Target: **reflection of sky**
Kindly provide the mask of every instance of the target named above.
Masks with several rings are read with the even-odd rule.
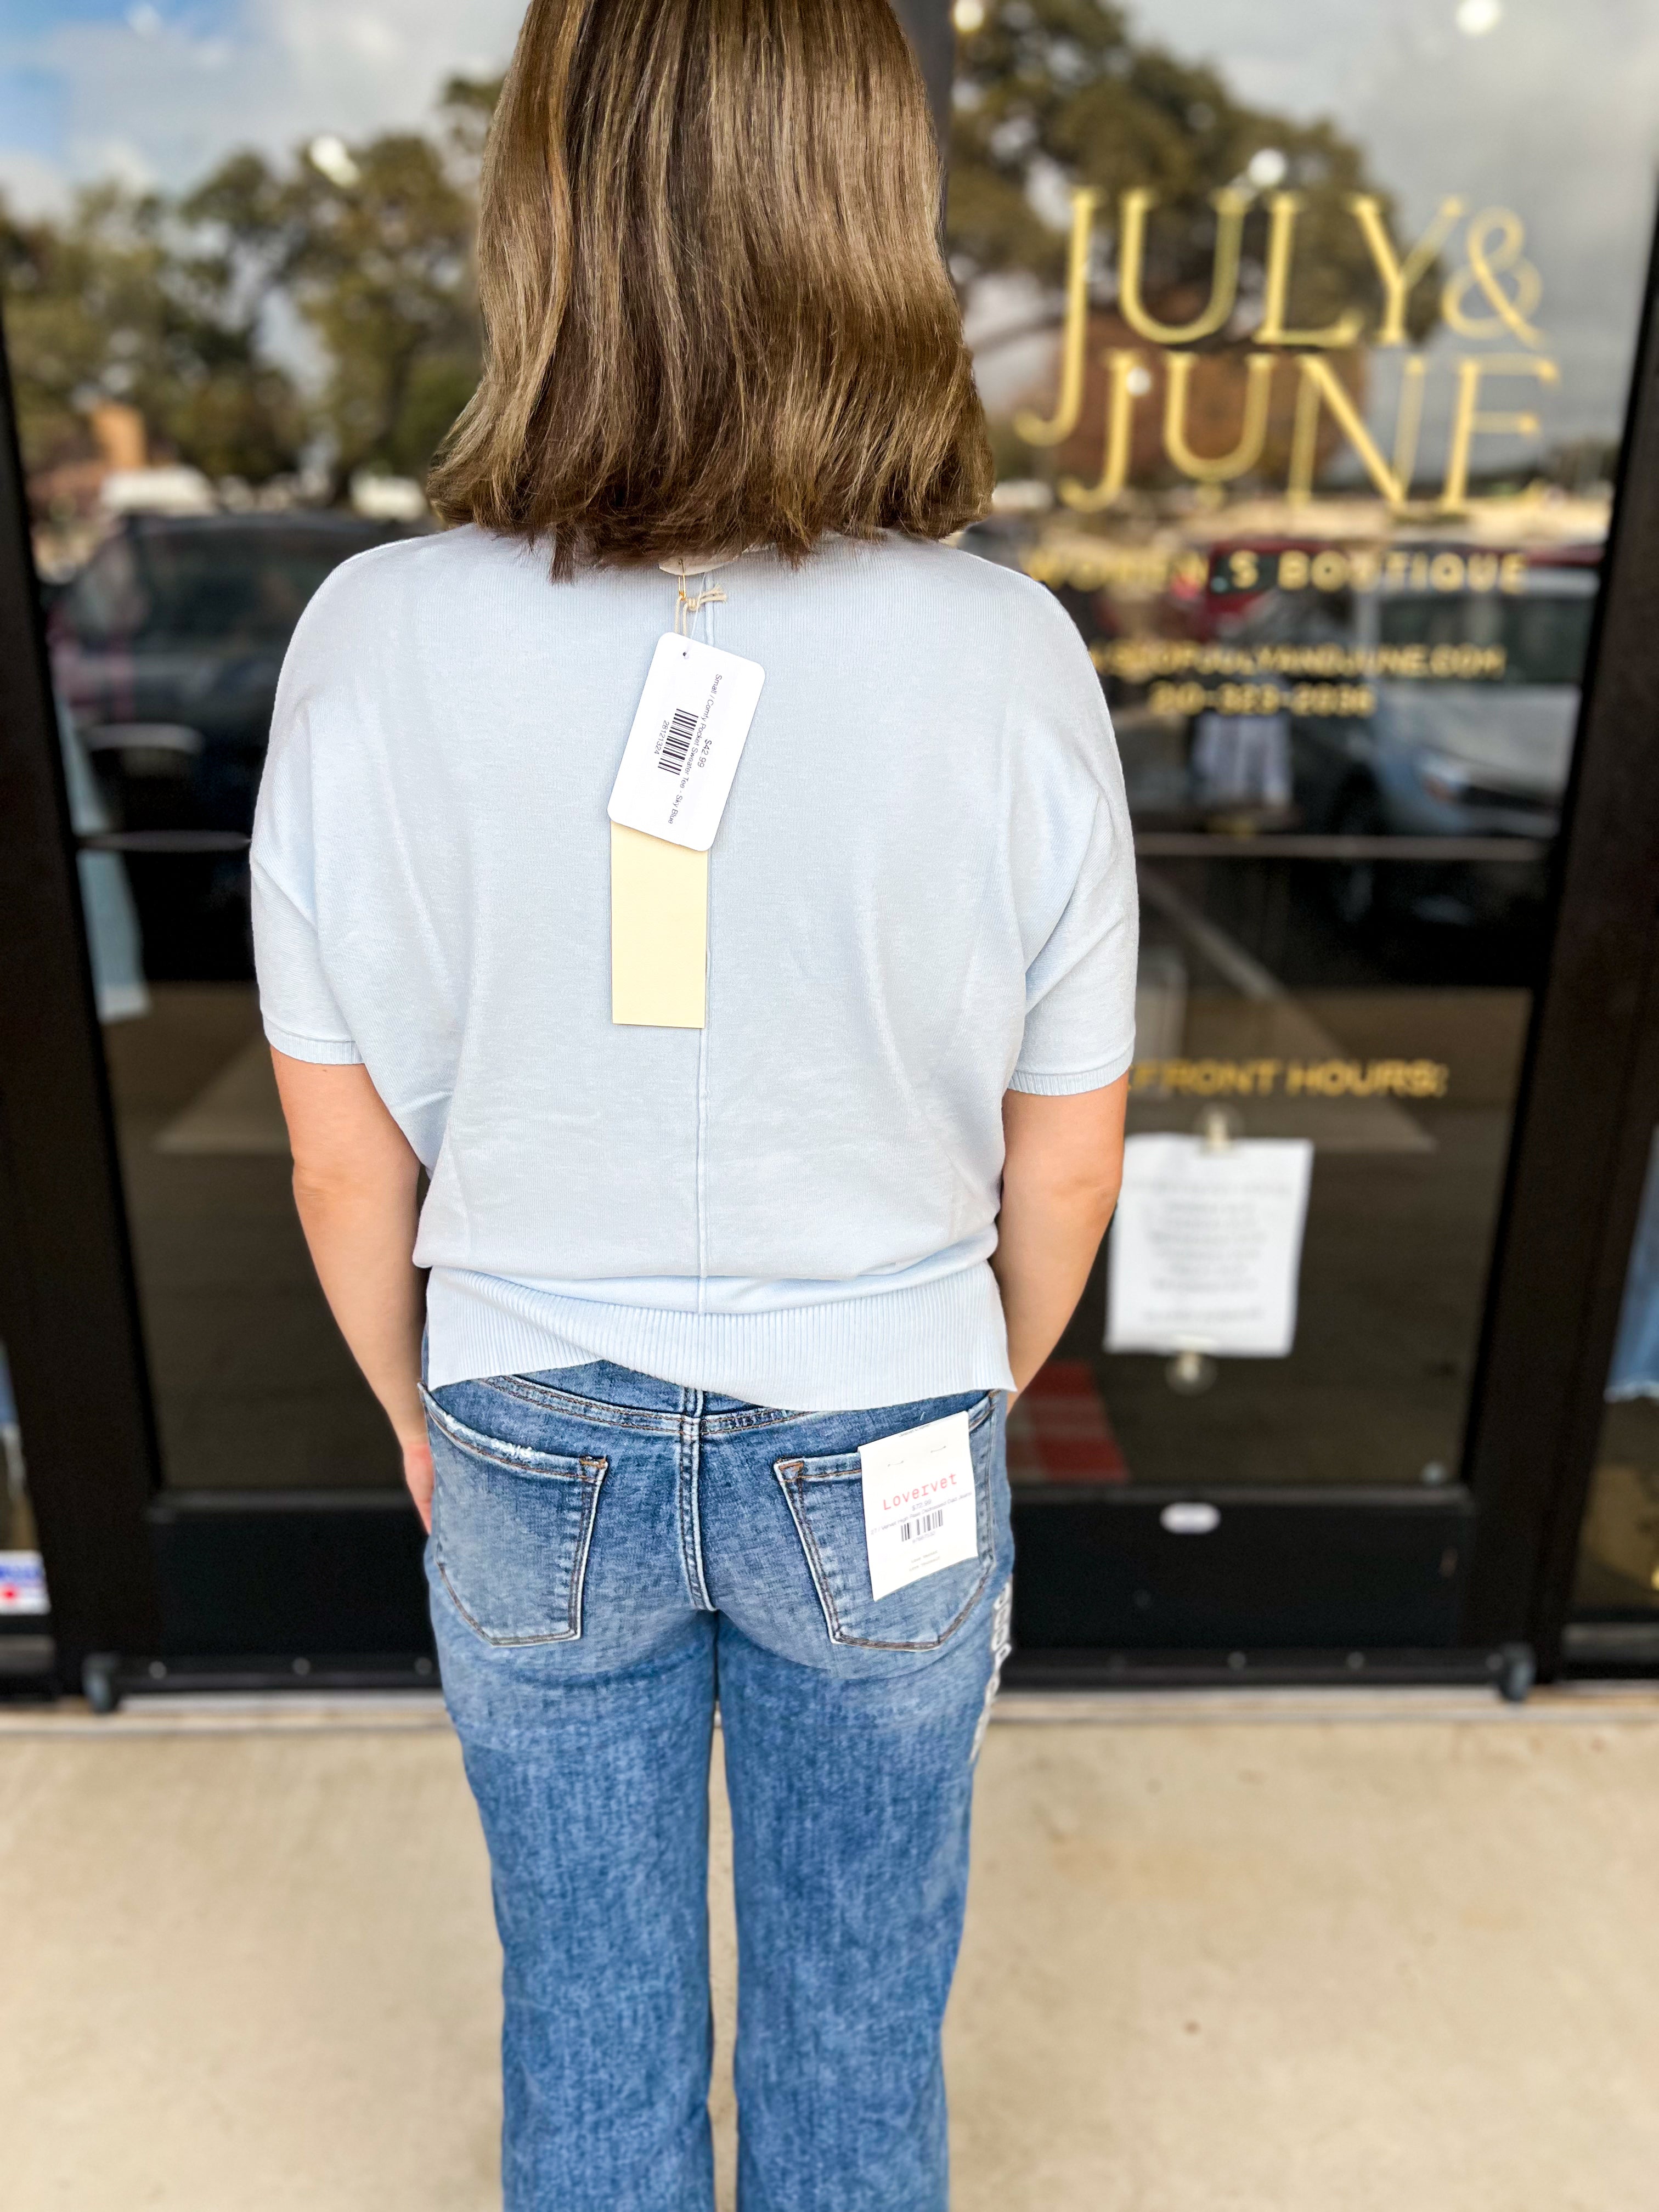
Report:
[[[58,204],[67,183],[106,174],[176,186],[197,179],[232,147],[250,143],[276,152],[324,130],[353,137],[419,122],[447,76],[499,70],[509,52],[524,0],[0,0],[0,188],[22,207]]]
[[[133,0],[7,0],[3,17],[8,40],[37,34],[70,23],[121,21],[126,15]],[[231,12],[228,7],[219,6],[206,9],[191,9],[192,15],[205,12],[223,15]]]
[[[1610,432],[1620,412],[1659,149],[1659,9],[1648,0],[1505,0],[1495,27],[1473,39],[1455,28],[1456,0],[1131,0],[1140,28],[1188,57],[1215,60],[1242,98],[1304,117],[1328,114],[1365,147],[1373,173],[1398,195],[1407,222],[1422,222],[1444,192],[1516,209],[1546,287],[1540,317],[1565,374],[1549,409],[1553,433]],[[0,0],[0,188],[23,206],[60,199],[66,181],[104,174],[178,185],[196,178],[232,146],[251,143],[277,151],[325,129],[349,137],[419,120],[448,74],[498,68],[511,46],[521,0]]]
[[[1457,194],[1474,210],[1498,203],[1516,210],[1527,226],[1526,252],[1544,281],[1538,320],[1562,369],[1562,386],[1546,404],[1553,435],[1614,434],[1622,410],[1659,167],[1659,10],[1648,0],[1504,0],[1497,24],[1482,37],[1459,32],[1452,0],[1139,0],[1133,11],[1145,29],[1185,56],[1218,60],[1242,98],[1304,117],[1327,115],[1364,148],[1372,173],[1396,195],[1406,225],[1424,225],[1443,195]]]

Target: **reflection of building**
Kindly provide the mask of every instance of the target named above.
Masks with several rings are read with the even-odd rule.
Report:
[[[46,574],[55,575],[70,573],[86,557],[102,526],[105,513],[101,495],[112,475],[146,469],[150,456],[143,417],[134,406],[105,399],[91,406],[86,418],[94,450],[35,471],[29,482],[30,506],[38,517],[37,554]]]
[[[85,416],[95,451],[92,454],[63,461],[36,472],[30,481],[31,501],[40,512],[61,523],[94,519],[99,511],[99,495],[105,481],[112,472],[145,468],[149,459],[146,428],[139,410],[123,403],[102,400],[91,406]]]

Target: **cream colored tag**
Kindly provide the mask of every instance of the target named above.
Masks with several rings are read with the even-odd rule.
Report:
[[[613,822],[611,826],[611,900],[612,1024],[702,1029],[706,1017],[708,854],[656,838]]]

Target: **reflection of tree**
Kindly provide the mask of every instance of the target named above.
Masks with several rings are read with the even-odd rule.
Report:
[[[105,185],[82,194],[64,222],[15,222],[0,208],[0,276],[26,459],[32,471],[80,457],[91,448],[87,411],[99,398],[118,398],[139,409],[153,437],[214,475],[235,474],[258,481],[292,465],[304,429],[290,380],[261,356],[256,317],[249,313],[228,258],[180,235],[165,201]]]
[[[948,232],[954,267],[964,284],[990,272],[1029,271],[1048,284],[1061,277],[1067,243],[1056,206],[1068,185],[1102,192],[1101,234],[1115,245],[1120,195],[1136,187],[1155,191],[1160,204],[1147,228],[1143,296],[1160,319],[1176,319],[1207,298],[1216,229],[1212,193],[1248,179],[1302,197],[1289,318],[1295,325],[1323,326],[1350,306],[1377,301],[1376,270],[1346,203],[1350,193],[1373,192],[1362,152],[1327,120],[1304,125],[1237,101],[1216,69],[1187,63],[1131,36],[1127,11],[1107,0],[988,0],[984,27],[961,42],[952,136]],[[1245,222],[1237,336],[1262,290],[1267,222],[1259,204]],[[1437,275],[1431,269],[1414,290],[1407,321],[1416,337],[1435,320]]]
[[[104,185],[82,196],[66,221],[21,222],[0,211],[0,274],[27,464],[33,472],[91,451],[88,410],[100,398],[118,398],[138,409],[155,444],[216,477],[235,475],[256,484],[293,468],[308,447],[325,453],[336,485],[364,465],[419,474],[476,381],[478,354],[469,264],[477,155],[496,88],[456,82],[444,94],[440,137],[388,133],[354,149],[337,146],[326,165],[302,152],[279,166],[252,152],[231,156],[201,185],[173,201]],[[270,337],[284,316],[309,328],[325,358],[320,380],[298,380],[272,357]]]
[[[137,408],[155,445],[206,471],[258,483],[291,469],[307,449],[327,454],[336,486],[363,465],[419,474],[476,380],[477,358],[469,252],[477,155],[498,86],[457,80],[445,89],[434,135],[393,134],[346,149],[325,167],[302,152],[283,164],[245,152],[177,200],[99,186],[61,221],[0,219],[0,275],[27,459],[33,472],[92,452],[88,412],[100,398]],[[1289,319],[1316,326],[1376,295],[1374,270],[1345,197],[1369,187],[1361,152],[1328,123],[1300,125],[1235,100],[1217,70],[1188,64],[1130,37],[1126,11],[1105,0],[988,0],[984,27],[961,41],[949,216],[951,257],[960,278],[1021,270],[1052,284],[1062,273],[1067,246],[1060,213],[1068,185],[1103,193],[1095,300],[1105,305],[1121,192],[1139,186],[1159,195],[1147,232],[1143,300],[1160,320],[1179,320],[1207,296],[1217,218],[1208,199],[1266,153],[1283,158],[1283,186],[1302,195]],[[1239,315],[1206,345],[1237,340],[1261,289],[1267,218],[1258,204],[1245,222]],[[319,379],[295,378],[270,345],[284,319],[312,332],[324,358]],[[1437,273],[1431,269],[1413,294],[1409,326],[1418,335],[1433,320]],[[1194,416],[1200,420],[1211,379],[1194,384]]]
[[[330,367],[312,411],[312,427],[326,435],[337,478],[375,463],[401,472],[420,471],[476,382],[477,362],[468,264],[473,203],[463,184],[449,173],[441,151],[424,137],[386,135],[351,152],[327,174],[312,160],[300,160],[283,175],[255,154],[235,155],[187,198],[180,210],[186,222],[218,234],[226,254],[266,298],[283,293],[321,343]]]

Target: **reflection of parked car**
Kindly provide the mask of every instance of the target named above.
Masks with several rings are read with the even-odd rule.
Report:
[[[1274,592],[1234,634],[1240,641],[1333,645],[1382,656],[1382,665],[1363,678],[1376,702],[1365,718],[1293,714],[1288,722],[1294,800],[1304,830],[1358,836],[1550,840],[1556,832],[1570,761],[1597,580],[1597,552],[1579,549],[1530,558],[1516,589],[1484,591]],[[1492,863],[1410,868],[1359,861],[1338,878],[1338,899],[1351,921],[1361,921],[1382,903],[1407,908],[1418,919],[1460,924],[1494,919],[1540,891],[1542,869]],[[1400,653],[1413,653],[1422,674],[1400,675],[1388,663]]]
[[[55,676],[122,828],[206,828],[248,830],[282,657],[301,610],[324,576],[349,556],[403,533],[395,527],[324,513],[261,516],[135,516],[126,519],[52,605],[50,623]]]
[[[96,774],[113,830],[149,843],[160,833],[221,833],[219,854],[128,850],[128,865],[143,927],[146,971],[153,977],[246,972],[246,869],[231,834],[249,832],[282,659],[301,610],[325,576],[348,556],[407,533],[403,526],[316,512],[276,515],[133,515],[124,520],[52,606],[49,621],[54,675]]]

